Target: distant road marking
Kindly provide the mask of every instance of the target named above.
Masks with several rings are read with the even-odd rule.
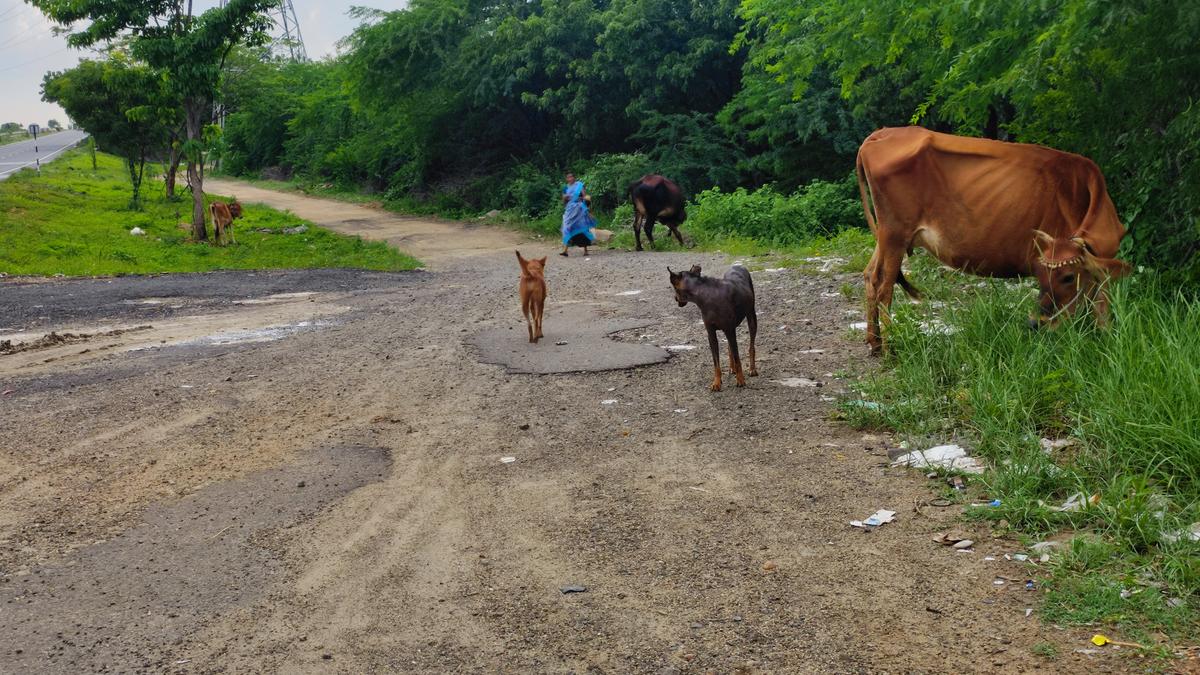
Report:
[[[48,161],[57,154],[74,147],[76,143],[87,137],[85,136],[72,143],[64,146],[48,154],[44,157],[36,159],[31,162],[27,162],[20,164],[17,168],[0,171],[0,176],[5,176],[20,170],[23,168],[34,165],[41,159],[45,159]],[[0,164],[18,164],[15,162],[5,162]]]

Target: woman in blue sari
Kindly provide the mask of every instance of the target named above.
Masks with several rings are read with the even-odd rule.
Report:
[[[587,194],[581,181],[577,181],[573,173],[566,173],[567,186],[563,189],[561,198],[565,205],[561,227],[563,250],[560,255],[567,258],[569,246],[578,246],[584,248],[584,254],[588,255],[587,248],[594,242],[594,235],[592,231],[596,221],[590,216],[588,205],[590,198]]]

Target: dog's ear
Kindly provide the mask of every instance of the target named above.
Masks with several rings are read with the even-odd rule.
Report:
[[[689,272],[692,275],[697,277],[701,275],[701,266],[697,264],[693,265]]]
[[[540,262],[543,267],[547,264],[548,257],[544,257],[538,260],[538,262]]]
[[[667,268],[672,282],[676,281],[681,275],[681,274],[674,271],[668,266]]]

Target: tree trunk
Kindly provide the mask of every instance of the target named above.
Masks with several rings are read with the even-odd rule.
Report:
[[[178,139],[172,138],[170,146],[169,162],[165,178],[166,190],[166,196],[168,200],[174,200],[176,197],[176,176],[180,162],[180,156],[178,144]]]
[[[188,153],[187,164],[188,185],[192,195],[193,206],[192,223],[193,235],[196,241],[207,241],[204,201],[203,180],[196,164],[199,160],[198,153],[194,151]],[[193,98],[185,99],[185,110],[187,139],[195,146],[200,145],[203,121],[201,117],[206,108],[200,100]]]

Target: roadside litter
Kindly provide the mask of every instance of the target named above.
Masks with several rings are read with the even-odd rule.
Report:
[[[867,529],[881,526],[882,525],[894,521],[895,511],[880,509],[864,520],[860,521],[858,520],[850,521],[850,526]]]
[[[670,345],[663,348],[669,351],[674,352],[695,350],[697,348],[693,345]]]
[[[1091,643],[1101,647],[1103,646],[1110,645],[1135,648],[1140,649],[1146,649],[1143,645],[1131,642],[1115,641],[1102,634],[1096,634],[1091,639]]]
[[[1052,454],[1056,450],[1060,450],[1074,446],[1078,444],[1077,439],[1067,438],[1058,439],[1040,438],[1040,445],[1043,452],[1048,455]]]
[[[1163,542],[1172,543],[1176,543],[1182,539],[1186,539],[1192,541],[1200,541],[1200,522],[1195,522],[1186,530],[1179,530],[1172,532],[1163,532],[1160,536]]]
[[[977,459],[968,456],[965,449],[957,445],[941,445],[923,451],[919,450],[896,457],[891,466],[896,467],[939,468],[956,470],[972,474],[978,474],[983,473],[984,467]]]
[[[1050,507],[1050,511],[1063,512],[1074,512],[1083,510],[1088,505],[1095,505],[1099,503],[1101,497],[1098,493],[1086,498],[1083,493],[1077,492],[1060,506],[1056,507]]]
[[[820,385],[817,381],[801,377],[791,377],[772,381],[783,386],[791,388],[806,387],[816,387]]]
[[[145,232],[142,228],[134,226],[130,231],[130,234],[136,236],[144,236]]]
[[[966,534],[956,531],[935,534],[932,538],[934,542],[960,550],[965,550],[970,548],[975,543]]]
[[[505,457],[501,457],[500,460],[501,463],[509,464],[516,461],[516,457],[507,456]]]
[[[603,405],[612,405],[618,403],[618,400],[614,399],[606,399],[601,401],[602,406]]]
[[[616,293],[616,295],[621,296],[633,296],[641,294],[643,290],[631,290],[627,291]]]

